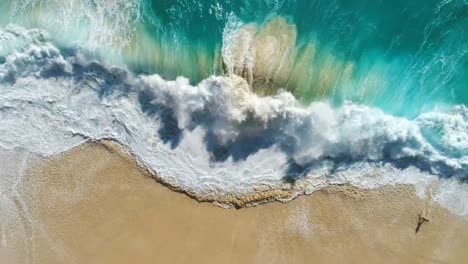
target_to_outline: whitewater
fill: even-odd
[[[431,198],[460,216],[468,216],[468,107],[461,105],[424,112],[412,119],[388,115],[378,108],[347,102],[338,107],[325,100],[314,102],[304,107],[290,92],[283,90],[272,96],[260,96],[252,92],[247,82],[237,75],[211,76],[194,86],[184,76],[169,81],[156,74],[137,74],[125,68],[101,63],[78,49],[62,49],[57,46],[45,30],[9,25],[0,30],[0,150],[21,149],[47,157],[61,153],[86,142],[107,139],[115,140],[136,157],[140,164],[152,171],[162,182],[198,197],[213,195],[220,197],[232,194],[247,194],[262,190],[287,189],[295,195],[306,194],[333,184],[349,184],[363,188],[374,188],[397,184],[414,184],[420,197],[426,197],[431,187]]]
[[[274,197],[284,201],[333,185],[349,184],[366,190],[399,184],[412,184],[421,198],[434,200],[458,215],[468,217],[468,109],[467,105],[468,61],[468,5],[466,0],[409,2],[293,0],[237,1],[221,0],[214,4],[210,1],[82,0],[9,0],[0,2],[0,167],[0,192],[2,196],[19,188],[30,156],[52,157],[90,141],[112,140],[117,142],[160,181],[201,200],[210,196],[227,206],[233,206],[224,197],[247,196],[264,191],[286,190],[291,195]],[[19,153],[19,173],[10,173],[12,152]]]

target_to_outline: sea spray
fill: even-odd
[[[427,111],[413,119],[392,116],[377,108],[349,102],[337,107],[325,100],[303,106],[291,92],[283,90],[274,95],[261,96],[253,92],[247,81],[238,76],[212,76],[194,86],[184,76],[169,81],[156,74],[139,74],[123,68],[110,66],[100,63],[79,50],[64,50],[56,46],[47,32],[37,29],[29,30],[11,25],[1,30],[0,39],[7,42],[9,48],[1,51],[4,59],[0,66],[0,145],[2,149],[22,149],[45,156],[57,154],[90,140],[113,138],[134,154],[141,163],[155,173],[166,183],[200,197],[209,195],[223,197],[233,194],[247,194],[261,190],[290,189],[293,194],[305,193],[334,184],[351,184],[364,188],[372,188],[390,184],[407,183],[425,188],[429,183],[442,181],[434,197],[460,215],[466,215],[467,194],[466,181],[468,166],[466,147],[468,117],[466,105],[458,105],[447,109]]]
[[[305,106],[314,101],[328,100],[335,106],[349,101],[378,108],[389,114],[413,118],[436,107],[449,109],[455,105],[465,105],[468,100],[467,77],[468,48],[467,19],[468,5],[465,0],[442,1],[438,0],[420,1],[370,1],[280,0],[238,1],[222,0],[214,4],[209,1],[151,1],[147,0],[117,1],[100,1],[78,0],[64,2],[52,0],[8,0],[1,4],[2,24],[13,23],[47,30],[59,47],[82,49],[106,63],[130,68],[136,73],[157,73],[167,80],[182,76],[187,77],[193,86],[211,75],[225,75],[233,72],[247,80],[252,90],[260,95],[273,95],[283,89],[289,91]]]

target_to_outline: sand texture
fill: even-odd
[[[173,191],[157,182],[130,157],[110,144],[89,143],[57,156],[33,163],[16,191],[8,197],[16,206],[18,219],[0,220],[2,226],[0,250],[0,263],[468,263],[468,222],[429,201],[418,198],[411,186],[398,186],[369,191],[360,190],[347,186],[335,186],[306,196],[302,196],[288,203],[273,202],[250,208],[234,209],[224,209],[209,203],[200,203],[184,194]],[[417,234],[418,221],[422,223]]]

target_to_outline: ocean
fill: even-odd
[[[355,0],[221,0],[217,1],[197,0],[148,1],[144,0],[7,0],[0,2],[0,150],[20,149],[43,156],[52,156],[89,141],[110,139],[118,142],[137,158],[139,162],[168,184],[196,195],[251,193],[262,189],[289,188],[301,195],[334,184],[350,184],[362,188],[374,188],[391,184],[414,184],[421,196],[427,195],[429,186],[435,182],[440,186],[431,197],[459,215],[468,216],[468,4],[467,0],[385,1]]]

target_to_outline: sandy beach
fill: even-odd
[[[452,214],[432,202],[418,198],[412,186],[396,186],[375,190],[361,190],[348,186],[331,187],[308,196],[302,196],[288,203],[274,202],[250,208],[224,209],[209,203],[201,203],[181,193],[175,192],[157,182],[129,156],[105,145],[90,142],[57,156],[35,162],[29,168],[16,192],[2,195],[2,199],[10,199],[16,206],[18,219],[0,219],[2,225],[0,255],[0,263],[465,263],[468,259],[468,221]],[[419,221],[423,222],[416,233]]]

